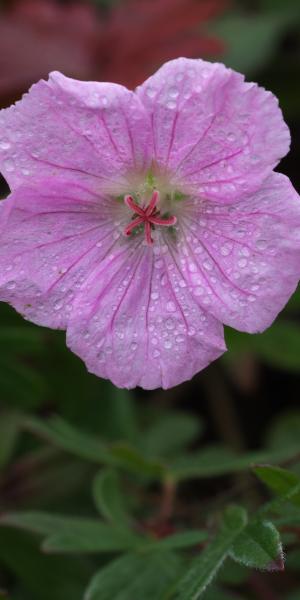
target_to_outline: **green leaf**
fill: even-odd
[[[142,544],[143,538],[129,531],[125,531],[93,519],[77,518],[72,518],[60,515],[51,515],[46,513],[34,512],[18,513],[8,513],[1,517],[0,524],[19,528],[46,535],[47,537],[42,546],[45,551],[52,552],[107,552],[127,550]]]
[[[153,479],[161,478],[165,472],[165,467],[159,462],[154,460],[150,460],[135,448],[129,444],[123,443],[113,443],[109,444],[91,434],[82,431],[71,425],[59,417],[53,417],[45,423],[37,419],[27,419],[24,424],[25,428],[42,437],[58,447],[79,457],[93,462],[122,468],[137,475],[148,478]]]
[[[225,591],[218,587],[214,585],[212,585],[205,593],[203,597],[206,600],[246,600],[246,598],[241,596],[236,593],[234,595],[234,599],[231,592]]]
[[[230,352],[237,354],[241,352],[254,353],[270,365],[294,372],[300,371],[300,325],[284,320],[277,320],[271,327],[261,334],[251,335],[232,331],[226,327],[226,341]]]
[[[241,471],[247,469],[256,463],[265,462],[277,462],[294,456],[297,451],[294,446],[291,448],[281,448],[277,450],[252,452],[242,455],[236,455],[226,447],[220,446],[208,446],[200,451],[183,455],[168,465],[169,473],[176,481],[191,478],[203,478],[223,475]]]
[[[106,553],[133,550],[141,545],[141,538],[127,531],[116,529],[104,524],[98,524],[94,530],[83,529],[81,534],[74,533],[60,533],[47,537],[42,544],[42,548],[45,552],[54,553],[98,553],[102,552]]]
[[[114,460],[115,465],[123,468],[128,471],[147,479],[162,479],[166,471],[165,465],[158,460],[147,459],[140,451],[130,445],[120,443],[111,446],[111,456]]]
[[[81,458],[97,463],[111,463],[109,452],[104,442],[92,435],[84,432],[71,425],[59,417],[52,417],[47,423],[34,418],[28,419],[24,422],[24,427],[32,432],[45,439],[56,446]]]
[[[173,580],[176,575],[181,568],[181,564],[178,558],[170,552],[159,552],[150,554],[128,554],[112,562],[106,567],[99,571],[93,578],[84,596],[84,600],[161,600],[163,593]]]
[[[278,467],[267,465],[263,465],[254,467],[254,471],[258,478],[270,488],[274,492],[280,496],[285,497],[296,488],[299,487],[299,491],[291,495],[290,501],[295,505],[300,506],[300,478],[294,473],[285,469]]]
[[[218,583],[223,584],[229,586],[240,586],[248,580],[249,576],[249,570],[245,566],[238,563],[233,560],[229,557],[226,562],[225,566],[221,570],[218,577]],[[204,599],[206,600],[206,595]],[[211,588],[208,589],[211,590]]]
[[[229,13],[219,20],[214,22],[210,30],[225,42],[227,48],[222,58],[223,62],[228,66],[249,76],[257,72],[257,69],[266,66],[275,53],[281,37],[289,26],[293,23],[294,15],[294,11],[281,14],[265,14],[261,12],[259,15]]]
[[[227,508],[224,514],[220,531],[210,545],[205,548],[201,554],[192,561],[191,565],[183,576],[166,597],[178,600],[198,600],[217,574],[220,568],[229,554],[235,541],[247,524],[247,513],[243,508],[235,506]]]
[[[85,586],[92,574],[91,565],[84,559],[77,557],[59,557],[43,555],[32,538],[25,532],[1,529],[0,544],[0,557],[1,567],[5,566],[9,573],[14,575],[16,581],[22,590],[21,598],[27,597],[31,600],[82,600]]]
[[[282,546],[279,533],[274,525],[269,521],[258,520],[250,523],[238,537],[234,543],[230,553],[231,557],[236,561],[241,564],[251,568],[256,568],[269,571],[278,570],[283,570],[284,566],[283,557]]]
[[[108,381],[102,381],[103,390],[98,404],[98,410],[101,416],[101,421],[99,424],[99,431],[102,436],[111,440],[125,440],[133,444],[135,443],[138,437],[138,424],[135,404],[132,396],[128,390],[120,389],[116,387]]]
[[[163,456],[176,453],[189,444],[202,432],[202,426],[199,420],[195,417],[186,413],[175,413],[160,417],[157,422],[149,428],[143,433],[142,448],[147,456]]]
[[[99,472],[96,476],[93,482],[93,495],[96,506],[102,516],[108,520],[119,525],[128,526],[130,521],[130,520],[124,505],[123,495],[121,494],[119,477],[115,471],[107,469]]]
[[[157,550],[162,549],[181,549],[189,547],[198,545],[202,543],[207,539],[208,535],[206,531],[202,530],[193,530],[189,531],[185,531],[173,534],[161,539],[148,543],[145,549],[149,549],[156,548]]]

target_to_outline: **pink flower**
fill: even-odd
[[[118,84],[79,82],[53,72],[48,82],[41,81],[16,105],[0,112],[1,168],[12,190],[10,197],[1,204],[0,289],[2,299],[10,303],[29,320],[49,327],[66,329],[68,346],[84,360],[89,370],[121,387],[167,388],[188,379],[224,352],[223,323],[248,332],[262,331],[271,324],[296,287],[300,271],[300,199],[286,176],[271,171],[289,148],[289,132],[274,96],[223,65],[181,58],[166,64],[133,93]]]

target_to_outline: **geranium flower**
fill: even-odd
[[[7,4],[0,14],[0,97],[2,104],[7,104],[18,98],[32,83],[48,75],[51,70],[61,70],[69,76],[87,80],[94,79],[114,81],[133,88],[163,62],[181,54],[191,57],[216,57],[223,49],[222,42],[204,30],[206,23],[214,17],[220,15],[229,4],[228,0],[123,0],[112,6],[104,13],[88,2],[81,0],[72,0],[65,4],[57,0],[16,0]]]
[[[121,387],[167,388],[190,378],[224,352],[223,323],[244,331],[257,332],[268,327],[285,304],[297,285],[300,269],[300,199],[286,176],[271,171],[289,148],[289,132],[274,96],[223,65],[181,58],[166,64],[133,93],[118,84],[79,82],[52,72],[48,82],[39,81],[20,102],[0,113],[1,169],[13,192],[1,205],[0,294],[30,321],[50,327],[66,329],[68,346],[84,360],[89,370]]]

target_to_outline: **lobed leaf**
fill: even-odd
[[[127,527],[129,525],[130,519],[125,507],[124,498],[121,492],[120,485],[120,480],[116,472],[111,469],[106,469],[98,473],[94,479],[92,489],[95,504],[100,513],[105,518],[113,523]]]
[[[170,591],[165,598],[175,600],[198,600],[217,574],[225,560],[229,555],[234,542],[245,527],[247,523],[247,513],[242,507],[234,506],[226,509],[223,516],[221,528],[215,539],[206,547],[200,555],[193,560],[189,568],[178,582]]]
[[[143,433],[142,442],[142,448],[147,456],[168,456],[180,451],[198,437],[202,431],[202,424],[196,417],[185,413],[173,412],[175,413],[163,416]]]
[[[268,465],[260,465],[262,466],[257,466],[253,469],[258,478],[270,488],[274,492],[280,496],[287,497],[288,500],[291,493],[290,501],[297,506],[300,506],[300,478],[295,473],[279,467]],[[299,491],[292,491],[299,487]]]
[[[181,562],[177,556],[170,552],[163,552],[161,551],[150,554],[128,554],[112,562],[106,567],[100,570],[92,579],[83,600],[162,600],[164,592],[181,568]]]
[[[143,540],[141,536],[135,534],[130,531],[126,531],[94,519],[80,518],[71,518],[67,516],[59,515],[53,515],[35,511],[31,512],[8,513],[1,517],[0,522],[1,525],[11,526],[48,536],[42,546],[45,551],[52,552],[110,552],[130,549],[140,545]]]
[[[284,566],[282,546],[279,533],[275,526],[270,521],[260,520],[249,523],[245,529],[238,537],[234,543],[230,553],[231,557],[237,562],[250,568],[256,568],[269,571],[278,570],[283,570]]]

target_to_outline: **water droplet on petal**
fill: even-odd
[[[246,267],[247,266],[247,262],[248,262],[246,258],[241,258],[243,259],[238,260],[238,266],[242,268]]]
[[[9,141],[4,139],[0,141],[0,148],[3,150],[7,150],[9,149],[11,145]]]
[[[166,307],[168,312],[174,312],[176,310],[176,306],[175,306],[174,302],[170,301],[168,301]]]
[[[164,343],[164,347],[167,349],[173,348],[172,347],[172,342],[170,340],[166,340]]]

